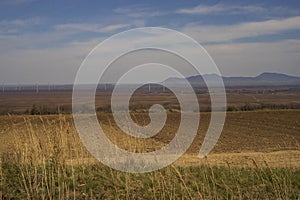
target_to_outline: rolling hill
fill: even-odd
[[[278,85],[282,86],[283,85],[300,85],[300,77],[292,76],[284,74],[278,73],[274,73],[266,72],[254,77],[223,77],[225,76],[220,77],[219,75],[215,74],[204,74],[202,77],[201,75],[191,76],[186,78],[191,84],[196,85],[205,85],[205,83],[204,79],[212,83],[221,78],[223,79],[225,86],[267,86],[271,85],[273,86]],[[184,79],[180,78],[172,77],[164,81],[165,83],[170,84],[183,84],[184,80]]]

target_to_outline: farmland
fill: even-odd
[[[71,88],[63,89],[49,91],[45,89],[38,92],[32,91],[24,91],[12,90],[2,93],[0,91],[0,99],[1,105],[0,110],[0,114],[5,114],[9,113],[14,114],[31,114],[30,112],[34,105],[37,110],[43,114],[55,114],[59,112],[62,113],[70,113],[72,105],[72,92]],[[267,108],[268,109],[279,108],[296,108],[300,109],[300,87],[294,86],[291,87],[281,86],[275,87],[230,87],[226,89],[227,95],[227,106],[235,110],[243,110],[244,107],[246,110]],[[134,94],[131,99],[130,105],[133,109],[138,110],[148,108],[155,103],[161,104],[168,109],[179,109],[178,102],[175,95],[168,90],[164,91],[160,86],[158,89],[154,88],[152,92],[148,93],[148,89],[142,88],[138,89]],[[95,97],[96,107],[99,111],[109,111],[111,92],[111,90],[105,91],[107,90],[97,90]],[[199,103],[200,110],[205,111],[209,111],[210,103],[210,98],[206,88],[195,88]],[[122,98],[118,101],[122,102]]]
[[[197,135],[190,147],[184,155],[172,165],[154,172],[142,174],[133,174],[117,171],[102,164],[91,156],[82,144],[75,129],[71,114],[68,113],[71,106],[71,92],[55,92],[23,93],[14,92],[1,94],[1,110],[0,123],[1,181],[0,194],[3,199],[17,198],[51,199],[97,199],[101,198],[110,199],[176,199],[180,198],[189,199],[296,199],[300,197],[300,110],[296,107],[291,108],[287,106],[299,104],[300,92],[282,89],[277,91],[263,89],[269,92],[261,92],[258,88],[249,90],[239,89],[239,92],[233,91],[227,93],[228,105],[237,109],[228,111],[223,131],[220,138],[213,150],[207,157],[200,159],[197,155],[210,121],[209,102],[208,94],[202,93],[197,94],[203,112],[199,113],[201,118]],[[162,103],[167,109],[167,122],[161,131],[156,135],[147,139],[140,139],[124,134],[116,125],[112,115],[106,108],[109,104],[109,92],[98,92],[96,98],[97,114],[100,124],[108,138],[115,144],[121,148],[132,152],[150,152],[163,147],[172,140],[180,122],[180,114],[175,96],[168,94],[157,93],[149,94],[144,92],[138,93],[131,99],[132,109],[131,115],[134,121],[142,126],[149,122],[147,108],[154,103]],[[50,110],[60,107],[61,114],[31,113],[33,104],[37,110],[42,108]],[[251,107],[263,104],[275,106],[245,110],[240,109],[246,105]],[[287,105],[281,109],[275,107],[279,105]]]

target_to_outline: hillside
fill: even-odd
[[[266,72],[254,77],[228,77],[222,76],[221,78],[223,79],[225,86],[262,86],[273,85],[271,86],[278,85],[280,86],[285,85],[300,85],[300,77],[292,76],[284,74],[278,73],[274,73]],[[220,78],[220,76],[216,74],[205,74],[202,76],[200,75],[187,77],[187,79],[191,84],[196,85],[205,85],[204,79],[208,81],[209,82],[214,82]],[[165,79],[165,83],[170,84],[182,84],[184,79],[172,77],[166,80]]]

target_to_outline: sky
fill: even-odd
[[[87,1],[71,0],[62,1],[58,0],[49,1],[43,0],[0,0],[0,84],[58,84],[73,83],[78,69],[86,56],[100,42],[113,35],[133,28],[146,27],[162,27],[176,30],[184,33],[193,38],[207,50],[217,65],[222,75],[227,76],[255,76],[264,72],[277,72],[291,75],[300,76],[300,0],[282,1],[277,0],[267,1],[254,0],[248,1],[211,1],[183,0],[148,1],[136,0],[95,1],[91,0]]]

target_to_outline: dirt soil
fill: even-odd
[[[300,167],[300,110],[283,110],[279,111],[272,110],[268,111],[228,112],[223,131],[218,142],[212,151],[206,158],[202,159],[197,157],[199,150],[207,129],[210,119],[210,113],[201,113],[201,119],[198,133],[186,154],[175,163],[181,165],[194,165],[204,163],[215,165],[246,166],[263,166],[286,167]],[[105,113],[100,113],[98,117],[101,125],[109,139],[121,148],[135,152],[147,152],[162,148],[172,140],[180,122],[180,113],[172,112],[168,114],[167,122],[164,128],[156,135],[148,139],[138,139],[124,134],[115,124],[111,114]],[[29,118],[32,123],[32,129],[37,130],[43,139],[43,124],[40,118],[49,120],[54,125],[58,120],[58,115],[40,116],[0,116],[0,138],[1,142],[0,149],[1,154],[13,151],[14,138],[19,137],[26,137],[20,132],[26,132],[27,127],[24,122],[24,118]],[[137,123],[145,125],[150,121],[147,113],[132,113],[132,117]],[[73,124],[71,115],[65,115],[66,120],[71,125],[66,134],[78,136]]]

